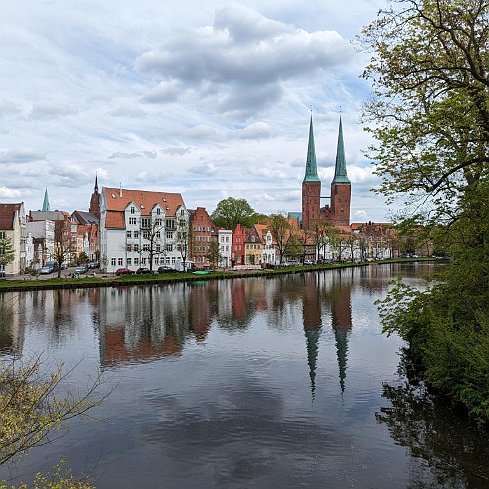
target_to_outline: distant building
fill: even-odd
[[[274,265],[277,263],[276,243],[268,226],[263,224],[255,224],[254,228],[261,240],[262,244],[262,263]]]
[[[345,154],[343,136],[342,121],[340,116],[336,159],[335,172],[331,185],[331,194],[328,198],[330,199],[330,204],[321,208],[320,201],[321,197],[321,181],[318,177],[312,117],[311,115],[308,148],[306,162],[306,170],[302,185],[302,211],[301,216],[303,229],[308,230],[313,229],[315,221],[322,217],[336,226],[348,226],[350,222],[351,183],[347,175]]]
[[[180,193],[173,193],[103,187],[101,197],[100,242],[101,268],[112,273],[123,266],[135,271],[139,267],[157,268],[157,265],[167,265],[179,270],[189,259],[189,214]]]
[[[54,252],[55,240],[55,225],[54,221],[48,220],[44,220],[40,221],[31,221],[26,223],[27,244],[26,247],[26,263],[28,267],[34,268],[38,269],[46,264],[46,262],[52,261],[52,257]]]
[[[23,203],[13,203],[11,204],[0,204],[0,239],[10,239],[14,252],[14,260],[5,266],[0,264],[0,271],[8,275],[18,274],[23,272],[26,266],[26,218]]]
[[[220,248],[221,261],[220,266],[224,268],[229,268],[232,264],[232,256],[233,234],[233,230],[219,229],[218,232],[218,240]]]
[[[76,224],[77,245],[76,248],[77,253],[84,252],[90,261],[98,261],[100,254],[100,243],[99,222],[99,218],[91,212],[87,212],[75,210],[71,215],[72,223]]]
[[[89,213],[90,213],[100,219],[101,211],[101,196],[99,192],[98,185],[98,179],[96,175],[95,180],[94,190],[93,192],[90,201],[89,209]]]
[[[232,264],[233,266],[245,264],[245,228],[238,224],[233,231],[232,250]]]
[[[191,237],[190,243],[191,245],[191,249],[190,256],[192,261],[194,261],[197,268],[209,267],[210,265],[208,256],[210,251],[210,242],[217,242],[218,236],[216,229],[209,215],[204,207],[198,207],[194,210],[189,210],[190,215]]]

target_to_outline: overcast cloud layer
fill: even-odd
[[[27,209],[38,209],[42,204],[44,188],[48,187],[52,207],[65,210],[87,209],[96,171],[101,185],[182,192],[187,207],[204,206],[211,212],[219,200],[228,196],[245,197],[255,209],[261,212],[300,210],[300,191],[305,165],[310,107],[313,107],[318,165],[326,196],[333,173],[340,105],[342,109],[348,171],[352,184],[352,220],[386,220],[387,213],[382,200],[368,191],[378,183],[361,151],[369,142],[359,123],[359,110],[370,88],[359,77],[364,59],[349,42],[384,4],[379,0],[356,0],[340,8],[337,2],[262,1],[235,3],[183,1],[162,3],[155,0],[53,1],[24,0],[2,7],[0,67],[0,202],[24,201]]]

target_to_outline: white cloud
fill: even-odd
[[[46,159],[46,154],[30,150],[12,150],[8,151],[0,152],[0,163],[23,163],[37,161]]]
[[[68,106],[53,104],[34,104],[34,105],[29,115],[30,119],[42,120],[46,120],[55,119],[66,116],[74,114],[78,111],[75,108]]]
[[[4,186],[0,186],[0,198],[12,199],[13,198],[20,198],[24,195],[23,194],[20,189],[12,189]]]

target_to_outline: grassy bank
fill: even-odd
[[[37,279],[33,277],[29,277],[24,280],[0,280],[0,292],[31,290],[67,289],[98,287],[110,287],[140,285],[147,285],[163,283],[209,280],[267,276],[275,276],[283,274],[300,273],[324,270],[364,266],[376,266],[380,264],[427,261],[433,261],[437,259],[420,257],[422,258],[409,258],[356,263],[346,262],[333,264],[284,267],[278,267],[273,269],[232,271],[213,271],[206,275],[197,275],[179,272],[157,275],[134,275],[118,277],[108,276],[70,278],[63,278]]]

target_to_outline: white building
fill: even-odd
[[[8,275],[18,274],[24,271],[26,264],[26,254],[25,250],[26,244],[26,218],[23,203],[15,203],[13,204],[0,204],[0,239],[10,239],[14,252],[14,260],[6,265],[0,265],[0,272],[4,272]]]
[[[189,213],[186,208],[181,194],[112,188],[103,187],[101,196],[100,241],[101,266],[104,271],[114,272],[119,268],[126,267],[132,270],[145,267],[155,270],[162,264],[181,270],[183,263],[189,261]]]
[[[26,227],[27,240],[26,241],[26,264],[28,267],[39,268],[43,266],[46,262],[53,260],[55,237],[55,225],[54,221],[48,220],[37,221],[27,222]]]
[[[232,230],[220,229],[218,231],[218,242],[220,247],[221,261],[219,266],[223,268],[229,268],[232,264],[231,260],[232,256],[232,237],[233,233]]]
[[[274,265],[277,264],[276,246],[273,242],[273,237],[270,231],[271,230],[267,230],[266,234],[262,235],[262,239],[263,243],[262,247],[263,255],[263,263]]]

